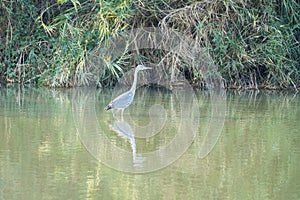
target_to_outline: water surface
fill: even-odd
[[[197,128],[197,134],[187,150],[174,162],[161,169],[148,173],[127,173],[110,167],[96,159],[87,148],[77,130],[78,125],[74,116],[74,91],[70,89],[54,89],[12,87],[8,88],[0,88],[0,199],[193,199],[300,199],[299,167],[300,159],[300,134],[299,130],[300,108],[300,96],[292,93],[264,92],[227,92],[222,94],[223,102],[213,102],[211,94],[206,91],[195,91],[196,102],[184,102],[172,92],[164,89],[140,88],[132,105],[127,110],[123,120],[114,118],[112,112],[104,112],[103,108],[111,99],[112,91],[96,90],[94,109],[98,125],[102,127],[103,133],[108,140],[127,153],[120,164],[120,168],[132,164],[142,169],[145,164],[141,159],[134,162],[134,157],[159,150],[171,142],[180,127],[177,123],[193,117],[199,119],[191,124],[191,129]],[[212,120],[212,115],[219,110],[213,110],[217,104],[226,111],[224,125],[220,134],[212,137],[206,133],[220,122]],[[158,134],[142,135],[138,127],[143,128],[152,123],[157,124],[151,128]],[[192,115],[182,112],[182,106],[198,105],[193,107],[196,112]],[[117,156],[110,148],[100,147],[108,155]],[[208,143],[213,147],[204,157],[203,149]],[[80,124],[88,128],[92,119],[86,119],[86,124]],[[76,117],[85,112],[77,107]],[[134,135],[120,133],[120,129]],[[155,109],[162,109],[166,110],[158,113]],[[166,159],[168,154],[161,157]]]

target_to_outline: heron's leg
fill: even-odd
[[[112,111],[113,114],[113,118],[116,119],[117,115],[116,117],[116,112]],[[117,109],[117,111],[118,111],[118,110]]]
[[[113,112],[113,118],[117,120],[121,119],[120,118],[120,110],[123,110],[121,109],[115,109]]]
[[[121,121],[124,121],[123,117],[124,109],[121,109]]]

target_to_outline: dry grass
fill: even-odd
[[[216,0],[186,1],[180,0],[98,1],[70,1],[66,0],[43,3],[39,1],[13,0],[0,2],[1,19],[0,24],[1,29],[0,74],[0,79],[7,82],[32,83],[56,87],[63,87],[77,85],[86,85],[93,82],[102,87],[111,87],[130,67],[140,63],[157,63],[160,79],[167,78],[171,83],[179,79],[182,74],[195,86],[206,88],[221,76],[226,88],[249,89],[267,88],[271,89],[286,88],[298,88],[300,84],[300,25],[299,0],[266,1],[262,0],[228,0],[222,1]],[[150,37],[152,42],[161,42],[161,48],[141,49],[137,51],[124,47],[119,57],[105,56],[95,56],[91,59],[90,55],[98,51],[105,50],[107,43],[112,36],[116,36],[123,32],[140,27],[152,27],[161,29],[164,40],[158,41]],[[174,33],[188,41],[192,44],[182,44],[176,47],[169,43]],[[96,65],[102,67],[97,70]]]

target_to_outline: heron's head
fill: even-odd
[[[153,69],[151,67],[147,67],[143,65],[138,65],[136,68],[136,70],[140,71],[140,70]]]

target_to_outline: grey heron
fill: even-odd
[[[134,80],[132,86],[130,90],[120,95],[110,102],[105,108],[105,110],[116,109],[122,110],[121,111],[121,116],[123,116],[124,109],[128,107],[132,102],[134,98],[136,88],[138,73],[139,71],[148,69],[152,69],[152,68],[144,66],[145,65],[138,65],[135,70],[134,75]]]

